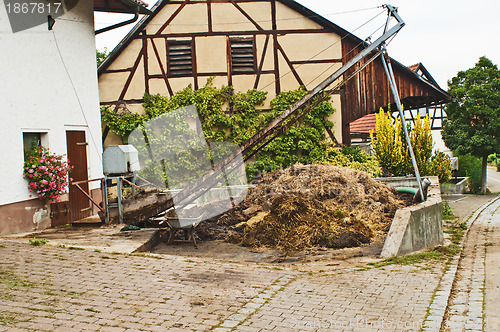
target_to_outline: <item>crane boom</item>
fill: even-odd
[[[271,141],[280,132],[289,125],[289,122],[294,122],[299,118],[307,114],[318,102],[313,103],[310,107],[303,108],[326,89],[360,61],[369,55],[371,52],[376,51],[380,54],[386,41],[395,35],[404,27],[405,23],[399,15],[396,8],[388,4],[382,6],[388,10],[388,15],[386,24],[386,28],[383,34],[344,65],[319,84],[293,105],[271,121],[243,144],[238,152],[228,156],[214,167],[214,172],[206,174],[181,191],[177,196],[177,202],[185,200],[187,201],[182,205],[187,204],[201,195],[209,189],[209,183],[215,182],[223,171],[227,172],[231,170],[226,166],[231,164],[233,169],[238,166],[233,162],[240,153],[246,161],[249,155],[252,155]],[[388,29],[391,18],[396,19],[396,24]],[[372,57],[372,61],[377,57]]]

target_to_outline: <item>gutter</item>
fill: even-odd
[[[139,14],[137,10],[134,14],[134,16],[132,19],[128,20],[112,25],[95,31],[95,35],[112,30],[129,24],[135,22],[139,19]]]

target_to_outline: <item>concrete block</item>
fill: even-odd
[[[428,190],[428,196],[425,202],[404,208],[397,211],[395,215],[385,242],[381,255],[383,257],[389,257],[407,254],[441,244],[444,238],[443,231],[441,209],[442,204],[438,178],[436,177],[429,177],[431,184]]]

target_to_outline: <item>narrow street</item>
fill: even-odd
[[[445,318],[441,327],[441,331],[484,331],[500,331],[500,313],[497,302],[500,296],[500,197],[499,196],[488,204],[476,217],[472,217],[470,228],[464,241],[464,246],[460,256],[445,314]]]

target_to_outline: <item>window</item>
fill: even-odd
[[[173,41],[168,41],[168,72],[169,76],[191,76],[193,73],[192,50],[192,44],[190,40],[180,41]]]
[[[231,57],[232,71],[233,74],[248,74],[255,73],[256,69],[255,54],[255,45],[254,38],[230,38]]]
[[[34,132],[23,132],[23,144],[24,158],[26,159],[26,150],[35,146],[39,146],[43,145],[43,144],[46,139],[46,133]]]

